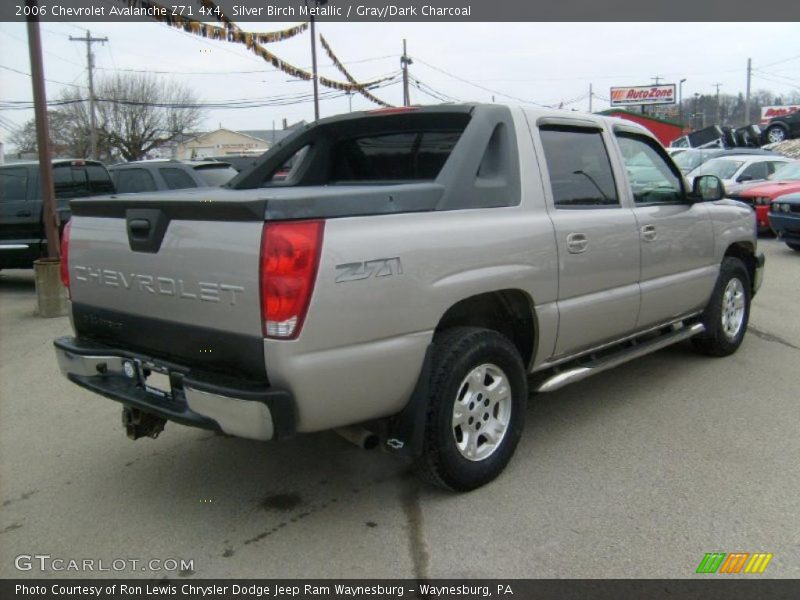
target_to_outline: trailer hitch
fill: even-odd
[[[157,438],[164,428],[166,421],[167,420],[135,408],[127,407],[122,408],[122,423],[126,430],[127,437],[133,440],[143,437]]]

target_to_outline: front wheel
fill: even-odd
[[[734,353],[742,343],[749,321],[751,294],[750,277],[744,264],[739,258],[725,257],[722,262],[718,279],[712,296],[703,314],[702,321],[706,329],[704,333],[692,338],[695,347],[703,353],[713,356],[727,356]]]
[[[492,330],[473,327],[456,327],[436,335],[426,421],[423,453],[413,467],[423,479],[438,486],[457,491],[469,491],[490,482],[502,472],[513,454],[523,429],[527,396],[527,381],[524,367],[518,351],[506,337]]]

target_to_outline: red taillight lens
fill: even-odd
[[[268,223],[263,227],[260,261],[260,285],[263,332],[266,337],[285,339],[293,339],[299,335],[308,307],[316,278],[324,229],[324,220]]]
[[[67,297],[70,298],[69,256],[69,241],[71,226],[71,221],[68,221],[64,227],[62,232],[60,252],[60,278],[62,283],[66,290]]]

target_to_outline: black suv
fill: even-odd
[[[775,143],[794,138],[800,137],[800,110],[791,113],[774,117],[770,120],[764,131],[764,137],[765,143]]]
[[[32,268],[34,261],[46,254],[47,242],[44,228],[39,161],[0,164],[0,268]],[[102,163],[90,160],[59,159],[52,161],[56,203],[62,227],[70,218],[69,199],[114,192],[114,186],[108,172]]]

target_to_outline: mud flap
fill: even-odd
[[[414,390],[408,403],[402,411],[389,420],[384,434],[382,446],[385,451],[396,456],[404,457],[413,459],[421,456],[424,442],[424,431],[430,391],[430,380],[434,345],[432,342],[426,350],[421,372]]]

